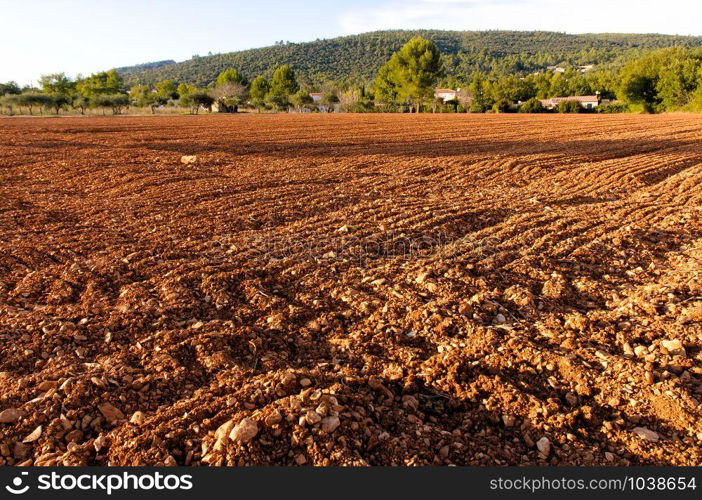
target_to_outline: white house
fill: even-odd
[[[340,104],[338,103],[333,104],[330,109],[328,106],[319,104],[323,98],[324,93],[320,92],[313,92],[309,94],[312,99],[313,103],[316,107],[318,111],[322,112],[326,112],[330,111],[339,112],[340,108]]]
[[[434,97],[437,99],[443,99],[444,103],[445,102],[451,101],[459,97],[460,92],[460,88],[456,90],[448,89],[444,89],[436,88],[434,91]]]
[[[561,102],[571,100],[579,102],[581,106],[586,109],[595,109],[600,103],[599,95],[589,95],[587,96],[579,96],[557,97],[540,100],[541,104],[548,109],[555,109]]]

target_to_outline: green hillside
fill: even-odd
[[[379,67],[397,50],[413,36],[422,36],[433,40],[442,51],[447,75],[468,74],[477,70],[488,72],[507,73],[529,72],[552,64],[602,64],[615,63],[635,56],[646,50],[673,46],[702,47],[702,37],[695,37],[649,34],[591,34],[575,35],[553,32],[494,31],[390,30],[302,43],[291,43],[241,51],[200,57],[174,64],[169,61],[123,68],[119,70],[128,85],[139,83],[151,84],[166,79],[204,86],[213,81],[220,72],[227,68],[236,67],[249,78],[259,74],[270,75],[275,67],[287,63],[294,67],[301,81],[308,83],[327,81],[354,80],[360,82],[372,80]]]

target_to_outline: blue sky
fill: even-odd
[[[485,0],[308,0],[304,1],[172,0],[0,0],[3,19],[0,29],[0,82],[15,80],[22,84],[36,81],[41,74],[62,71],[72,76],[120,66],[165,59],[185,60],[196,54],[223,52],[270,45],[279,40],[299,42],[382,29],[425,28],[472,30],[489,29],[549,30],[573,33],[598,32],[647,32],[702,35],[702,0]]]

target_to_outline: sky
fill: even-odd
[[[36,82],[41,74],[64,72],[72,77],[115,67],[167,59],[183,61],[195,54],[204,55],[272,45],[279,40],[301,42],[384,29],[412,29],[421,28],[467,30],[503,29],[518,30],[545,30],[572,33],[612,32],[627,33],[659,33],[702,36],[702,0],[344,0],[272,0],[260,1],[216,0],[0,0],[3,21],[0,26],[0,82],[14,80],[22,85]]]

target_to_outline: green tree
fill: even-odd
[[[491,109],[494,104],[490,83],[484,75],[480,74],[476,74],[468,87],[468,93],[471,97],[470,102],[470,111],[481,113]]]
[[[219,86],[223,85],[227,83],[231,83],[246,86],[247,83],[244,77],[240,74],[238,70],[233,68],[225,70],[219,74],[216,80],[216,85]]]
[[[184,83],[178,84],[177,91],[180,100],[187,98],[188,95],[197,91],[197,87]]]
[[[70,96],[62,94],[56,94],[54,95],[46,96],[49,98],[46,103],[46,106],[52,107],[58,116],[60,110],[66,106],[71,103]]]
[[[294,94],[300,89],[293,70],[289,65],[284,65],[275,70],[271,81],[269,93],[265,99],[279,109],[287,107],[290,103],[290,96]]]
[[[78,90],[87,97],[91,97],[100,94],[115,94],[122,93],[123,89],[123,84],[122,79],[115,69],[107,72],[100,72],[92,75],[78,82]]]
[[[199,110],[201,107],[211,112],[212,105],[214,104],[215,100],[206,90],[194,88],[190,89],[184,94],[180,92],[180,86],[179,91],[180,96],[179,104],[184,107],[190,107],[190,114],[198,114]]]
[[[68,96],[75,90],[76,84],[63,73],[54,73],[56,74],[41,75],[39,82],[40,86],[43,92],[50,95],[55,95]]]
[[[377,103],[386,104],[396,104],[398,96],[398,88],[392,76],[392,67],[388,64],[384,64],[380,69],[373,85]]]
[[[379,72],[376,81],[376,91],[385,96],[391,96],[395,93],[396,99],[407,103],[418,112],[422,103],[433,96],[435,85],[443,73],[440,53],[434,42],[420,37],[414,37],[398,51],[393,54],[390,59]]]
[[[151,88],[147,85],[135,85],[130,88],[129,92],[129,96],[131,100],[136,106],[141,107],[145,107],[150,105],[153,101]]]
[[[79,109],[81,115],[84,115],[86,109],[89,107],[90,103],[88,98],[79,93],[74,93],[70,98],[70,104],[73,109]]]
[[[112,94],[98,93],[93,96],[90,100],[91,105],[103,109],[103,115],[106,108],[110,108],[113,115],[121,114],[123,108],[129,106],[130,101],[128,95],[119,93]]]
[[[3,84],[0,84],[0,96],[11,94],[9,95],[16,95],[21,93],[21,90],[17,83],[13,81],[9,81]]]
[[[158,96],[166,101],[172,99],[176,99],[178,96],[178,92],[177,87],[173,81],[169,80],[165,80],[155,84],[155,89]]]
[[[259,75],[252,81],[250,86],[249,93],[250,98],[252,103],[259,111],[264,106],[266,97],[270,90],[270,86],[268,82],[264,77]]]
[[[525,101],[536,96],[536,88],[529,80],[523,79],[515,75],[511,75],[498,79],[492,87],[493,93],[493,99],[496,101],[504,99],[514,102]]]

